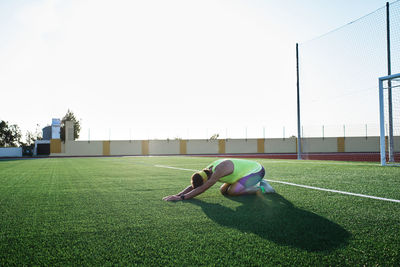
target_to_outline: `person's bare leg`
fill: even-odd
[[[220,190],[221,194],[226,195],[228,195],[228,192],[227,192],[229,188],[231,185],[232,184],[224,183],[220,188]]]
[[[261,188],[257,186],[252,186],[247,188],[238,182],[231,184],[228,188],[227,186],[226,194],[232,196],[247,195],[252,194],[256,194],[257,192],[261,192]]]
[[[243,186],[241,183],[237,182],[233,184],[224,184],[221,188],[221,194],[222,192],[222,188],[224,189],[224,193],[222,194],[233,196],[246,195],[260,193],[275,193],[275,191],[265,179],[263,179],[260,183],[254,186],[248,187]]]

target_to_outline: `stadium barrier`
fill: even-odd
[[[133,155],[206,155],[229,154],[295,154],[297,151],[297,138],[292,137],[284,139],[280,138],[256,139],[228,139],[208,140],[204,139],[192,140],[123,140],[114,141],[112,140],[104,141],[68,141],[61,144],[61,153],[51,153],[51,156],[110,156]],[[331,137],[329,138],[302,138],[302,146],[308,151],[304,155],[315,153],[379,153],[379,137]]]
[[[0,157],[22,157],[22,147],[0,147]]]
[[[84,141],[74,141],[69,131],[73,131],[73,126],[68,125],[66,136],[69,137],[65,142],[51,142],[51,156],[113,156],[180,155],[234,156],[297,159],[297,137],[283,138],[263,138],[213,139],[186,139],[164,140],[122,140]],[[374,161],[379,161],[379,149],[380,141],[378,136],[367,136],[359,137],[350,136],[348,137],[308,137],[302,138],[303,159],[347,160]],[[394,136],[399,142],[400,136]]]

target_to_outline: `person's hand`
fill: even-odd
[[[162,199],[165,201],[177,201],[181,200],[180,196],[178,195],[173,195],[165,197]]]

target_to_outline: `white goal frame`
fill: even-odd
[[[382,167],[387,165],[386,158],[386,146],[385,141],[386,143],[385,132],[385,116],[384,95],[384,89],[383,85],[384,81],[389,81],[398,78],[400,78],[400,73],[396,74],[382,77],[379,78],[379,103],[380,125],[380,155],[381,163]],[[389,137],[389,142],[392,142],[393,134],[394,133],[390,133],[391,137],[390,139]],[[389,147],[391,146],[393,149],[393,144],[392,147],[389,143]],[[390,117],[393,114],[389,114]],[[393,153],[393,150],[389,152]]]

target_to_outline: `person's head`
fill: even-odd
[[[193,188],[196,188],[202,185],[210,178],[212,173],[211,168],[209,169],[204,169],[201,171],[194,173],[191,178],[191,183]]]

